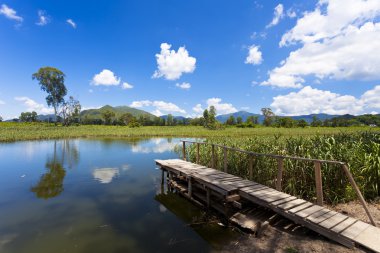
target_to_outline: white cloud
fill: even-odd
[[[180,78],[183,73],[191,73],[195,70],[196,64],[196,58],[189,56],[189,54],[185,47],[180,47],[177,52],[174,50],[170,50],[171,45],[166,43],[161,43],[161,52],[158,54],[156,54],[156,58],[157,64],[158,69],[154,73],[152,77],[157,78],[163,77],[169,80],[176,80]]]
[[[11,8],[4,4],[2,4],[0,10],[0,14],[5,16],[6,18],[17,21],[18,22],[22,22],[23,20],[24,19],[20,16],[17,16],[17,14],[15,10]]]
[[[35,24],[41,26],[47,25],[50,21],[50,18],[46,13],[45,11],[41,10],[40,11],[39,9],[38,14],[39,19],[38,22]]]
[[[158,117],[163,116],[161,115],[165,115],[159,110],[158,109],[154,110],[150,113]]]
[[[297,13],[291,8],[287,10],[286,15],[290,18],[295,18],[297,15]]]
[[[376,109],[380,109],[380,85],[376,85],[374,89],[367,91],[362,95],[361,99],[363,103],[366,107]]]
[[[129,105],[132,107],[138,108],[147,107],[154,107],[155,109],[152,113],[156,115],[161,115],[163,114],[162,111],[164,112],[171,113],[175,113],[175,112],[184,114],[187,112],[176,105],[170,102],[160,101],[153,101],[147,100],[143,100],[141,101],[134,101]]]
[[[232,104],[226,103],[221,103],[222,99],[220,98],[209,98],[207,101],[207,107],[214,106],[218,115],[223,114],[233,113],[238,111]]]
[[[198,114],[199,114],[203,113],[204,109],[203,109],[201,104],[196,104],[193,108],[192,107],[193,111],[197,113]]]
[[[122,89],[132,89],[134,86],[126,82],[123,82],[122,87]]]
[[[262,63],[263,59],[262,57],[262,53],[259,49],[259,46],[253,45],[249,47],[248,57],[247,55],[245,62],[247,64],[249,64],[258,65]]]
[[[23,103],[26,107],[26,111],[30,112],[34,111],[38,113],[36,114],[49,114],[54,113],[54,112],[53,108],[47,108],[45,105],[37,103],[37,102],[27,97],[15,97],[14,99]]]
[[[92,82],[95,86],[101,85],[110,86],[115,85],[119,85],[121,81],[113,72],[107,69],[103,69],[99,74],[94,75]]]
[[[380,79],[380,59],[375,52],[380,52],[380,22],[375,22],[380,16],[380,5],[378,0],[369,0],[365,1],[357,0],[321,0],[314,11],[305,13],[303,17],[297,20],[297,24],[288,32],[283,35],[279,46],[284,46],[297,43],[301,43],[301,47],[295,51],[291,52],[287,59],[282,61],[279,67],[277,67],[270,71],[268,80],[262,82],[262,85],[291,88],[301,88],[303,85],[307,76],[313,76],[320,79],[327,78],[342,80],[376,80]]]
[[[77,26],[75,22],[71,19],[67,19],[66,22],[75,29],[76,29]]]
[[[277,25],[279,22],[284,16],[284,6],[281,4],[279,4],[275,7],[274,12],[274,16],[271,22],[271,23],[266,26],[267,28]]]
[[[0,105],[4,105],[6,103],[2,100],[0,100]]]
[[[191,88],[191,84],[186,82],[182,82],[184,83],[176,83],[176,87],[180,88],[181,89],[189,90]]]
[[[337,115],[346,114],[359,114],[365,112],[369,112],[370,109],[375,109],[380,108],[380,84],[373,89],[366,92],[359,98],[349,95],[342,95],[328,91],[316,89],[309,86],[304,87],[300,91],[274,97],[271,106],[274,110],[276,114],[283,115],[299,115],[316,113],[339,114]]]

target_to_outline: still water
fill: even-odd
[[[173,150],[179,139],[115,140],[104,139],[94,140],[82,139],[20,142],[0,144],[0,252],[7,253],[98,252],[210,252],[219,249],[237,237],[232,231],[215,223],[204,225],[189,225],[203,219],[204,212],[175,194],[166,193],[161,186],[161,172],[155,167],[154,159],[168,159],[177,157]]]

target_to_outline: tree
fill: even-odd
[[[167,127],[168,126],[173,126],[174,124],[174,120],[172,114],[168,114],[166,122]]]
[[[322,121],[317,118],[318,117],[314,115],[312,118],[311,126],[316,127],[322,126],[323,122],[322,124]]]
[[[297,126],[298,126],[303,128],[307,126],[308,126],[308,124],[304,119],[300,119],[299,121],[298,119]]]
[[[62,116],[63,122],[63,124],[67,126],[74,122],[79,122],[79,118],[81,110],[81,106],[79,101],[75,99],[73,98],[75,97],[70,96],[68,101],[65,101],[62,105],[60,116]]]
[[[227,119],[226,124],[229,125],[235,125],[236,124],[235,119],[236,118],[232,115],[229,115],[231,116]]]
[[[107,110],[103,112],[102,111],[102,116],[106,125],[110,125],[112,122],[112,118],[115,117],[115,113],[113,111]]]
[[[241,116],[238,116],[237,119],[237,124],[242,124],[243,120]]]
[[[38,71],[32,75],[32,79],[38,81],[42,90],[47,92],[48,96],[46,98],[47,105],[50,107],[51,105],[54,109],[54,113],[57,119],[58,113],[58,107],[64,103],[64,98],[67,93],[67,90],[64,83],[65,76],[63,72],[55,68],[51,67],[42,67]]]
[[[20,116],[19,115],[19,120],[22,122],[36,122],[37,120],[37,114],[34,110],[33,112],[22,112]]]
[[[208,116],[208,127],[211,128],[216,128],[216,108],[214,106],[210,106]]]
[[[2,116],[0,116],[0,122],[4,121],[3,120]]]
[[[276,115],[272,112],[271,108],[262,108],[261,111],[264,117],[264,122],[262,123],[266,126],[270,126],[272,124],[273,120],[273,117]]]
[[[133,119],[131,118],[134,118],[132,114],[130,113],[126,113],[122,114],[119,118],[119,124],[122,125],[128,125],[131,120]]]
[[[204,122],[204,127],[207,127],[208,126],[209,114],[208,110],[206,108],[203,113],[203,117],[204,121],[203,124]]]

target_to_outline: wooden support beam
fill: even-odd
[[[186,161],[186,143],[187,142],[183,141],[183,149],[182,147],[183,160]]]
[[[212,144],[212,151],[211,164],[211,168],[214,168],[215,170],[215,146],[216,145]]]
[[[190,176],[188,179],[188,195],[191,199],[192,195],[192,179]]]
[[[164,169],[161,169],[162,173],[161,181],[161,185],[165,184],[164,183]]]
[[[283,158],[277,158],[278,170],[276,184],[276,188],[278,191],[282,191],[282,186],[283,170]]]
[[[343,166],[342,164],[342,169],[343,169],[350,182],[356,193],[368,217],[372,224],[372,225],[376,227],[376,223],[373,218],[370,212],[369,211],[367,204],[358,187],[350,171],[349,170],[348,166],[344,164]]]
[[[227,172],[228,168],[227,167],[228,162],[227,159],[227,148],[225,147],[223,148],[224,160],[224,172],[228,173]]]
[[[252,154],[250,154],[249,157],[249,179],[252,180],[253,180],[253,166],[254,158]]]
[[[200,143],[197,143],[196,150],[196,163],[199,164],[200,160]]]
[[[207,207],[209,208],[211,204],[210,201],[210,190],[207,186],[206,191],[206,197]]]
[[[323,206],[323,193],[322,178],[321,167],[321,163],[319,162],[314,162],[315,174],[316,193],[317,197],[317,204],[321,206]]]

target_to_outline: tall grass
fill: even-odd
[[[234,138],[209,138],[206,142],[224,145],[254,152],[285,155],[346,162],[349,166],[352,173],[359,187],[366,199],[373,199],[380,196],[380,133],[372,132],[359,132],[355,133],[342,133],[330,135],[298,136],[275,136]],[[283,190],[288,193],[313,201],[316,197],[314,171],[314,162],[308,162],[284,159]],[[334,165],[322,164],[322,170],[324,197],[326,202],[331,203],[344,202],[356,198],[355,193],[349,183],[340,165]],[[274,158],[258,157],[254,161],[252,180],[275,188],[275,180],[277,173],[277,162]],[[249,179],[249,160],[246,154],[238,152],[229,151],[227,155],[228,161],[228,172]],[[200,145],[200,164],[211,166],[211,145]],[[223,152],[222,148],[216,148],[216,168],[223,170]],[[196,162],[196,145],[191,145],[187,150],[189,160]]]

